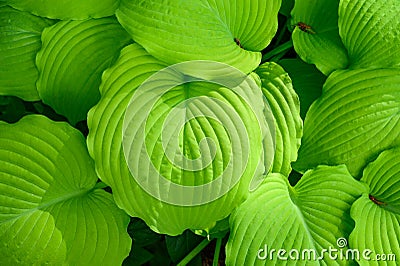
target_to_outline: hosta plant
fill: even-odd
[[[45,1],[0,0],[0,265],[340,265],[400,265],[400,109],[399,4],[397,0],[325,0],[165,0]]]

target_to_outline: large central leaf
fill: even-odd
[[[96,188],[97,177],[94,168],[94,164],[87,152],[83,136],[75,129],[65,123],[52,122],[44,116],[26,116],[16,124],[0,123],[0,265],[7,265],[108,265],[121,263],[129,252],[131,241],[126,231],[129,219],[125,213],[116,207],[111,195],[103,190]]]
[[[198,59],[212,60],[226,63],[236,67],[247,74],[257,67],[261,59],[260,51],[268,45],[277,30],[277,16],[281,1],[277,0],[193,0],[146,0],[134,1],[122,0],[116,14],[121,24],[132,36],[134,40],[140,44],[151,54],[169,64]]]
[[[260,164],[263,135],[261,131],[264,103],[260,88],[256,85],[243,91],[242,97],[235,91],[215,84],[194,82],[181,85],[177,84],[163,93],[163,87],[170,84],[170,76],[155,80],[156,75],[146,82],[147,86],[144,90],[138,88],[145,79],[164,68],[163,64],[151,56],[139,45],[135,44],[124,48],[117,64],[104,73],[101,89],[102,99],[89,113],[89,129],[88,146],[101,179],[112,187],[116,202],[131,215],[140,217],[156,231],[173,235],[180,234],[186,229],[206,229],[212,227],[215,222],[226,217],[247,196],[252,179],[265,170]],[[182,84],[189,77],[179,73],[176,78]],[[267,156],[273,157],[273,146],[266,151]],[[224,172],[223,179],[218,178]]]

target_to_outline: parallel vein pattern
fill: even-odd
[[[377,254],[394,255],[391,259],[386,261],[387,265],[398,265],[400,261],[400,181],[399,177],[400,173],[400,161],[399,157],[400,149],[396,148],[382,152],[377,159],[364,170],[364,174],[361,180],[369,185],[369,192],[365,194],[355,202],[351,209],[351,216],[355,221],[355,228],[350,236],[350,243],[352,247],[361,250],[370,249],[372,252],[370,256],[372,260],[365,260],[363,257],[359,265],[379,265],[379,262],[375,260]]]
[[[296,51],[305,62],[315,64],[320,71],[326,75],[328,75],[335,70],[347,68],[348,64],[347,52],[339,36],[338,23],[338,16],[337,12],[339,3],[339,0],[317,1],[319,0],[296,0],[295,5],[292,11],[292,17],[291,24],[295,28],[292,35],[294,47]],[[300,29],[299,23],[304,24],[311,29]]]
[[[363,185],[352,178],[345,166],[332,167],[321,166],[306,173],[295,187],[290,187],[285,177],[279,174],[272,174],[267,177],[266,182],[247,199],[230,217],[231,233],[226,247],[227,255],[227,265],[281,265],[282,261],[288,265],[320,265],[319,261],[324,265],[346,265],[346,261],[339,260],[335,261],[325,255],[322,260],[311,259],[322,256],[321,249],[336,248],[336,240],[341,237],[347,237],[350,233],[353,224],[349,214],[350,206],[365,189]],[[288,260],[278,260],[276,251],[271,257],[271,249],[284,249],[288,252],[284,255]],[[306,255],[305,259],[301,257],[305,249],[311,249],[311,255]],[[295,248],[300,254],[292,254],[292,259],[288,253]]]
[[[28,101],[35,101],[40,99],[36,89],[36,82],[38,78],[38,71],[35,65],[35,57],[41,46],[41,34],[44,28],[54,24],[51,20],[40,18],[26,12],[20,12],[10,7],[0,5],[0,95],[7,95],[16,96]]]
[[[295,170],[304,171],[321,164],[337,165],[342,163],[346,164],[351,174],[356,177],[360,178],[362,169],[382,151],[393,146],[400,144],[400,97],[400,69],[389,69],[367,70],[368,69],[337,71],[328,78],[323,89],[323,95],[311,107],[306,117],[304,127],[304,136],[299,152],[299,159],[294,165]]]
[[[294,90],[295,90],[299,97],[300,103],[300,114],[302,119],[304,119],[309,108],[314,101],[321,96],[323,84],[325,83],[326,77],[313,65],[308,64],[298,58],[294,59],[284,59],[279,61],[279,63],[285,70],[289,75],[293,83]]]
[[[88,122],[89,128],[88,145],[90,153],[96,163],[96,167],[101,179],[112,187],[117,204],[131,215],[142,218],[154,231],[176,235],[187,229],[207,229],[213,226],[215,222],[228,216],[234,207],[244,200],[249,192],[250,181],[258,171],[257,167],[261,157],[261,136],[257,121],[247,104],[231,90],[219,86],[202,83],[190,83],[176,87],[168,91],[153,105],[149,103],[153,97],[158,97],[158,91],[168,80],[153,82],[154,86],[141,94],[136,91],[145,79],[164,68],[163,64],[150,55],[140,45],[134,44],[123,49],[120,57],[115,65],[104,73],[101,88],[102,99],[90,112]],[[195,206],[198,198],[207,197],[214,193],[218,193],[222,186],[230,185],[231,180],[219,186],[212,187],[211,191],[205,189],[200,193],[192,193],[188,198],[184,194],[172,193],[171,183],[194,187],[212,182],[222,172],[233,157],[234,163],[230,173],[236,175],[241,166],[244,170],[239,182],[226,194],[209,203]],[[192,205],[168,204],[157,199],[159,195],[194,200]],[[248,145],[249,154],[244,149],[232,154],[233,142],[243,146],[246,142],[236,139],[232,132],[240,135],[238,139],[243,140],[251,136]],[[252,91],[247,91],[256,106],[263,106],[261,91],[257,88],[258,95]],[[145,180],[157,192],[156,196],[148,194],[139,184],[138,179]],[[217,154],[209,164],[204,161],[195,162],[204,151]],[[208,146],[209,150],[201,148],[201,141],[207,138],[212,139],[215,146]],[[153,170],[171,182],[164,186],[153,174]],[[249,135],[245,135],[236,127],[239,122],[245,126]],[[222,125],[214,117],[225,119],[227,123]],[[201,165],[200,169],[192,171],[184,169]],[[134,93],[136,98],[129,106],[129,111],[125,112]],[[145,124],[145,131],[142,136],[139,129]],[[125,114],[127,123],[122,129]],[[126,137],[122,143],[123,133]],[[147,114],[148,106],[152,107]],[[125,159],[124,150],[128,153]],[[128,165],[133,169],[131,174]]]
[[[30,264],[54,264],[58,265],[69,264],[76,265],[121,263],[129,252],[131,241],[126,231],[129,220],[128,216],[116,207],[111,195],[94,187],[97,179],[94,169],[94,164],[87,152],[83,136],[66,123],[53,122],[42,116],[33,115],[25,117],[15,124],[0,123],[0,261],[1,265]]]
[[[400,19],[399,15],[400,11],[400,6],[398,0],[379,0],[375,1],[363,0],[356,1],[346,0],[341,0],[339,7],[339,27],[340,35],[347,50],[349,55],[351,68],[372,67],[391,67],[400,65],[400,52],[398,43],[400,42]]]
[[[100,97],[98,89],[101,81],[102,72],[112,64],[119,54],[121,48],[130,42],[130,38],[124,30],[114,18],[104,18],[102,19],[94,19],[82,21],[63,21],[59,22],[53,26],[44,30],[42,38],[43,46],[37,55],[37,63],[40,73],[39,81],[37,83],[39,95],[44,102],[49,105],[60,114],[66,116],[73,125],[86,118],[87,112],[92,106],[96,104]]]
[[[263,64],[255,71],[261,79],[262,83],[262,90],[271,109],[275,122],[276,133],[275,150],[274,160],[272,168],[272,172],[279,173],[288,176],[291,171],[291,162],[296,161],[297,157],[297,152],[300,146],[300,142],[302,135],[303,122],[300,116],[300,105],[299,98],[293,88],[291,79],[287,73],[278,65],[272,62]]]
[[[119,0],[101,0],[103,1],[91,0],[80,1],[78,0],[43,0],[39,1],[33,0],[3,0],[9,5],[15,8],[23,11],[27,11],[38,16],[51,18],[65,20],[81,20],[89,18],[99,18],[114,15],[115,11],[119,4]]]
[[[249,73],[257,67],[261,59],[260,51],[268,45],[277,30],[277,16],[281,1],[277,0],[268,1],[264,0],[254,0],[248,1],[241,0],[229,1],[225,0],[179,1],[164,0],[138,1],[122,0],[116,14],[121,25],[130,33],[134,40],[144,47],[148,52],[157,58],[169,64],[192,60],[213,60],[229,64],[236,67],[245,73]]]

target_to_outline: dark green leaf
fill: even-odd
[[[168,251],[169,254],[173,262],[178,262],[181,260],[201,242],[204,238],[193,233],[189,230],[185,230],[184,233],[178,236],[166,236],[166,243]]]
[[[14,123],[21,119],[24,115],[28,113],[22,100],[16,97],[2,96],[0,96],[0,119],[9,123]]]
[[[145,223],[145,222],[140,219],[136,218],[131,218],[131,221],[128,227],[128,232],[133,240],[134,242],[134,246],[142,247],[145,246],[149,245],[161,240],[161,235],[158,234],[151,230]]]
[[[314,65],[308,64],[303,61],[299,59],[284,59],[278,62],[288,73],[293,82],[293,86],[295,90],[299,96],[300,100],[300,113],[302,118],[305,119],[306,114],[308,110],[311,105],[317,98],[321,96],[322,92],[322,88],[326,78]]]
[[[290,17],[290,13],[292,9],[294,6],[295,0],[282,0],[282,3],[279,12],[280,13],[285,16],[288,17]]]
[[[130,254],[124,261],[122,265],[125,266],[139,266],[144,264],[148,262],[154,258],[154,255],[150,252],[144,248],[141,247],[134,244]]]

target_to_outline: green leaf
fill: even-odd
[[[65,20],[74,19],[82,20],[88,18],[99,18],[114,15],[116,9],[118,8],[119,0],[104,0],[100,1],[94,0],[87,0],[83,1],[73,0],[43,0],[39,1],[33,0],[4,0],[7,4],[17,9],[30,12],[31,13],[43,17]]]
[[[384,255],[394,254],[396,256],[389,261],[388,260],[386,265],[398,265],[400,261],[400,181],[399,177],[400,173],[400,160],[399,158],[400,148],[383,151],[376,160],[368,165],[363,174],[362,181],[369,185],[369,192],[362,195],[354,204],[351,209],[351,216],[355,221],[355,228],[350,236],[350,243],[352,248],[357,249],[361,252],[368,249],[371,251],[368,255],[373,260],[368,260],[361,255],[360,265],[381,265],[375,260],[377,254]]]
[[[186,255],[190,253],[194,248],[204,240],[204,237],[199,236],[193,233],[189,230],[185,230],[182,235],[174,236],[166,236],[166,245],[168,250],[168,254],[169,254],[173,262],[176,263],[183,259]]]
[[[163,61],[170,64],[191,60],[213,60],[229,64],[239,69],[245,73],[249,73],[259,65],[261,58],[261,51],[269,44],[276,32],[278,26],[277,15],[282,0],[224,0],[186,1],[164,0],[136,1],[122,0],[116,14],[122,26],[130,33],[134,40],[144,47],[150,54]]]
[[[132,220],[128,227],[128,232],[134,242],[134,246],[138,246],[141,247],[149,245],[161,240],[161,235],[158,234],[153,231],[146,225],[144,221],[141,220],[136,218],[132,218]]]
[[[346,261],[330,259],[327,253],[322,253],[322,249],[337,248],[337,239],[348,237],[354,225],[349,213],[351,205],[365,190],[364,186],[350,175],[345,166],[334,167],[320,166],[314,170],[307,171],[295,187],[291,187],[286,178],[280,174],[270,174],[261,187],[253,193],[249,197],[231,216],[230,222],[231,226],[231,232],[226,248],[227,258],[226,265],[281,265],[285,263],[292,265],[321,265],[314,257],[323,256],[322,264],[337,265],[346,265]],[[283,255],[288,261],[279,260],[276,253],[280,249],[284,249],[288,252]],[[298,254],[290,251],[293,249],[297,250]],[[275,253],[271,250],[275,248]]]
[[[73,125],[82,120],[86,120],[88,110],[98,102],[100,95],[98,89],[101,82],[101,78],[102,72],[112,64],[118,56],[121,48],[130,42],[130,38],[123,28],[120,26],[115,18],[104,18],[102,19],[94,19],[82,21],[62,21],[44,30],[42,38],[43,46],[37,56],[37,65],[40,72],[40,76],[37,85],[39,94],[44,103],[48,104],[58,113],[66,116]]]
[[[35,16],[26,12],[21,12],[7,6],[1,6],[0,12],[0,95],[5,95],[16,96],[28,101],[40,100],[35,86],[38,76],[38,72],[35,63],[35,57],[41,46],[41,41],[40,37],[43,29],[48,26],[50,26],[53,22],[49,20]]]
[[[118,264],[128,255],[131,241],[126,231],[129,220],[127,215],[116,207],[111,195],[103,190],[95,188],[97,178],[94,168],[94,164],[87,152],[83,136],[75,129],[63,122],[53,122],[44,116],[33,115],[22,118],[17,124],[0,123],[0,264],[5,265],[28,264],[41,265],[46,264],[59,265],[70,264],[75,265]]]
[[[285,70],[289,75],[292,80],[294,89],[299,96],[300,102],[300,110],[301,118],[304,119],[309,108],[314,101],[321,96],[322,92],[322,87],[327,78],[319,71],[318,71],[314,65],[308,64],[299,59],[284,59],[279,61],[279,63]]]
[[[370,189],[369,193],[375,198],[382,202],[381,206],[384,210],[392,212],[400,216],[400,179],[398,178],[400,171],[400,160],[399,156],[400,149],[398,148],[383,151],[374,162],[370,163],[364,171],[363,176],[361,180],[369,185]]]
[[[161,242],[157,242],[159,243],[154,244],[147,249],[153,254],[153,257],[149,263],[149,265],[156,265],[154,266],[161,265],[171,265],[172,263],[170,256],[169,256],[165,241],[165,239]]]
[[[20,99],[16,97],[4,96],[0,96],[0,120],[10,123],[14,123],[21,119],[27,112],[23,101]]]
[[[339,36],[338,21],[338,11],[339,0],[327,0],[323,1],[315,0],[296,0],[295,5],[292,11],[292,26],[295,27],[292,35],[294,47],[301,59],[308,63],[315,64],[320,71],[326,75],[328,75],[335,70],[347,68],[349,63],[346,50]],[[302,30],[301,24],[304,25]]]
[[[279,13],[287,17],[290,17],[291,10],[292,10],[294,6],[295,0],[282,0],[282,3],[280,8]]]
[[[239,89],[233,90],[213,84],[201,82],[180,85],[162,94],[158,92],[171,83],[169,75],[162,80],[151,79],[141,91],[135,91],[148,77],[164,68],[163,64],[151,56],[136,43],[123,49],[120,57],[115,65],[104,73],[101,88],[102,99],[89,113],[88,120],[89,132],[88,145],[91,156],[95,159],[97,172],[102,180],[111,186],[117,204],[132,216],[141,218],[156,232],[177,235],[188,229],[209,229],[218,221],[228,216],[233,209],[245,199],[249,192],[250,181],[265,171],[260,165],[264,122],[263,118],[264,104],[259,86],[244,88],[240,97]],[[176,72],[177,80],[182,83],[189,77]],[[271,158],[274,149],[270,148],[265,152]],[[226,186],[219,183],[224,178],[229,178]],[[206,141],[199,144],[205,137],[214,143]],[[188,164],[184,167],[179,164],[183,161]],[[252,82],[247,76],[243,75],[248,82]],[[188,62],[191,66],[198,63]],[[129,103],[134,94],[135,98]],[[156,99],[153,106],[152,99]],[[222,125],[221,120],[227,122]],[[230,153],[233,148],[236,152]]]
[[[346,164],[351,174],[357,178],[361,176],[362,169],[382,151],[393,146],[400,144],[400,137],[398,133],[400,129],[400,69],[368,69],[336,71],[327,79],[323,89],[323,95],[311,107],[306,117],[304,125],[304,135],[300,149],[298,161],[293,164],[293,168],[301,172],[321,164],[335,165],[340,164]]]
[[[228,234],[229,230],[229,216],[219,221],[209,230],[195,230],[194,233],[201,236],[206,237],[209,239],[220,238],[222,238]]]
[[[297,152],[300,146],[300,140],[302,136],[302,130],[303,124],[300,115],[300,104],[298,96],[293,88],[291,79],[281,66],[273,62],[267,62],[262,65],[255,71],[261,79],[262,83],[262,91],[270,107],[274,118],[276,131],[275,134],[276,139],[275,144],[275,151],[274,160],[271,172],[281,173],[286,176],[288,176],[291,170],[291,162],[296,161],[297,157]]]
[[[144,264],[150,261],[154,258],[154,254],[153,254],[146,249],[142,247],[135,245],[134,244],[131,251],[131,255],[127,258],[124,261],[122,265],[131,266],[139,266]]]
[[[339,31],[344,44],[348,51],[351,68],[380,67],[400,66],[400,49],[398,44],[400,41],[399,27],[400,29],[400,6],[398,0],[378,0],[374,1],[364,0],[353,1],[349,0],[341,0],[339,8]]]

